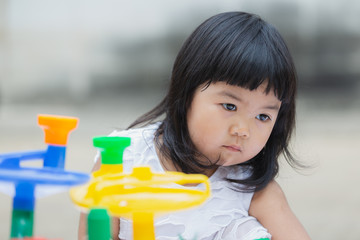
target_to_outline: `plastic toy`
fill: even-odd
[[[103,208],[95,208],[91,209],[88,215],[87,222],[88,220],[88,240],[107,240],[111,239],[111,219],[109,214],[107,210]]]
[[[72,186],[84,183],[89,180],[88,174],[65,171],[64,169],[67,139],[69,132],[76,128],[78,120],[77,118],[51,115],[38,115],[38,123],[45,133],[45,143],[48,145],[46,150],[29,151],[0,154],[0,183],[7,188],[2,188],[3,192],[13,197],[13,206],[10,239],[33,239],[33,229],[34,211],[36,198],[48,195],[65,190]],[[20,167],[20,162],[31,160],[43,160],[43,168]]]
[[[94,177],[102,176],[106,174],[113,174],[122,173],[123,169],[123,152],[126,147],[130,146],[131,139],[123,137],[97,137],[93,139],[93,145],[99,149],[101,154],[101,165],[99,170],[93,173]]]
[[[154,216],[172,211],[179,210],[195,206],[204,202],[210,196],[210,188],[208,178],[200,174],[187,174],[176,172],[156,173],[152,173],[149,167],[135,167],[130,175],[122,172],[122,167],[118,166],[122,164],[122,153],[125,147],[129,145],[131,139],[118,137],[102,137],[94,139],[94,146],[101,147],[102,165],[98,172],[94,172],[93,177],[87,184],[81,186],[75,187],[70,190],[70,196],[75,204],[86,209],[100,208],[107,209],[111,215],[119,217],[125,217],[133,220],[133,228],[134,240],[155,240],[154,225]],[[188,184],[204,184],[204,190],[188,188],[181,186]],[[110,167],[114,167],[119,172],[113,171],[104,171]],[[89,231],[89,240],[92,234],[96,234]],[[109,153],[118,152],[114,156]],[[104,164],[115,164],[112,166],[107,166]]]

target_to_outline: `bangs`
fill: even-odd
[[[294,97],[296,86],[296,77],[295,68],[289,51],[284,41],[276,29],[259,18],[253,15],[252,19],[246,19],[246,23],[240,19],[232,20],[232,18],[227,19],[219,23],[216,27],[223,29],[221,33],[215,29],[211,29],[212,33],[207,36],[212,41],[207,40],[208,44],[206,47],[209,51],[203,56],[201,65],[205,68],[200,71],[206,74],[208,83],[221,81],[251,90],[258,88],[262,83],[267,82],[266,94],[273,90],[278,99],[285,102]]]

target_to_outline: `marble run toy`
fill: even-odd
[[[111,239],[111,218],[109,214],[107,209],[103,208],[91,208],[89,212],[87,220],[88,228],[88,240],[107,240]]]
[[[134,240],[155,240],[154,223],[154,216],[172,211],[184,209],[198,205],[204,202],[210,196],[210,188],[208,178],[200,174],[186,174],[177,172],[153,173],[148,166],[134,167],[132,173],[126,174],[122,172],[122,156],[124,148],[130,145],[130,139],[119,137],[101,137],[99,138],[94,138],[94,146],[101,148],[102,165],[99,171],[93,173],[92,179],[86,184],[81,186],[75,187],[70,190],[70,196],[75,204],[86,209],[91,209],[88,218],[88,226],[89,240],[108,240],[110,232],[108,225],[109,221],[106,215],[108,210],[110,215],[132,219],[133,223],[133,232]],[[204,189],[202,190],[180,186],[188,184],[204,184]],[[91,224],[98,226],[100,221],[106,230],[95,227]]]
[[[50,115],[38,115],[38,124],[44,130],[47,149],[43,150],[29,151],[0,154],[0,184],[7,187],[0,188],[4,193],[13,197],[13,204],[10,239],[37,239],[33,237],[34,213],[36,198],[52,194],[68,189],[69,187],[87,182],[89,178],[88,174],[66,171],[64,170],[67,139],[68,135],[77,125],[78,119],[70,117]],[[19,163],[30,160],[43,160],[43,168],[22,167]]]

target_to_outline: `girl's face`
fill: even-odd
[[[223,82],[211,83],[206,89],[204,85],[199,87],[195,92],[194,97],[187,114],[187,123],[190,136],[197,150],[213,162],[219,160],[218,165],[227,166],[242,163],[256,156],[262,149],[265,145],[271,133],[277,118],[281,103],[271,90],[267,95],[265,91],[267,83],[264,83],[255,90],[251,91],[241,87],[229,85]],[[202,159],[206,164],[206,159]]]

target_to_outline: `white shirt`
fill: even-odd
[[[271,238],[271,236],[263,226],[253,217],[249,216],[248,212],[253,193],[247,193],[236,191],[231,183],[224,179],[229,178],[241,179],[245,178],[248,174],[241,166],[232,166],[226,167],[220,166],[213,175],[209,178],[211,187],[211,195],[207,201],[200,206],[190,209],[171,213],[155,218],[154,222],[155,226],[155,234],[157,240],[179,240],[179,234],[183,239],[190,240],[211,240],[215,239],[230,240],[251,240],[263,238]],[[120,131],[114,131],[110,136],[122,136],[131,138],[131,145],[124,150],[123,163],[124,172],[128,173],[132,172],[132,167],[146,165],[150,166],[153,172],[164,172],[156,152],[154,142],[154,133],[160,124],[154,124],[143,128]],[[119,238],[128,240],[133,239],[132,226],[131,220],[120,218],[120,229]]]

